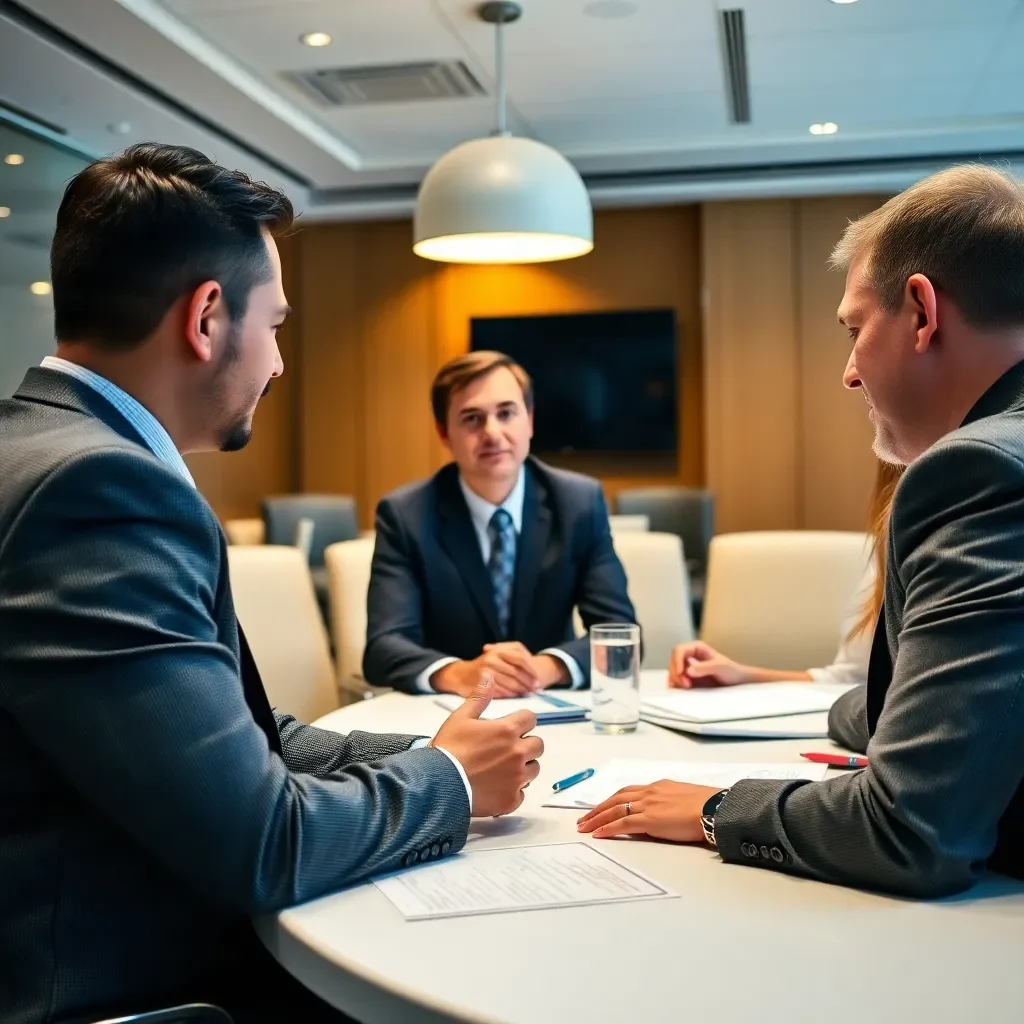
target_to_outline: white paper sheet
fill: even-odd
[[[475,851],[376,880],[373,884],[409,920],[418,920],[663,898],[677,895],[583,842]]]
[[[825,777],[828,766],[814,763],[700,762],[660,761],[632,759],[615,759],[598,769],[591,778],[569,789],[551,795],[543,806],[581,809],[595,806],[626,786],[645,785],[664,779],[723,789],[730,787],[742,779],[766,779],[819,781]]]
[[[661,694],[642,695],[641,708],[649,710],[661,717],[674,718],[692,722],[714,722],[740,720],[827,711],[838,697],[835,690],[827,690],[807,683],[793,682],[780,682],[682,690],[671,690]]]
[[[571,697],[559,694],[557,699],[573,706],[561,707],[539,696],[520,698],[493,699],[480,717],[486,720],[492,720],[504,717],[520,710],[532,711],[538,718],[569,714],[580,709],[589,708],[589,694],[580,695],[585,699],[578,699],[575,694]],[[449,711],[453,711],[464,702],[461,696],[445,694],[434,697],[434,702]]]

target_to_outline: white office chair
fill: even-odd
[[[372,686],[363,679],[362,663],[367,631],[367,600],[375,538],[371,536],[332,544],[325,549],[324,555],[328,576],[331,630],[334,643],[338,686],[343,698],[361,699],[388,692],[389,688]]]
[[[609,515],[609,524],[612,534],[624,532],[644,532],[650,530],[650,518],[646,515]]]
[[[837,650],[844,614],[865,570],[870,548],[864,533],[831,531],[771,531],[718,535],[711,542],[701,638],[736,661],[777,669],[802,669],[831,663]]]
[[[648,669],[667,669],[672,649],[677,644],[691,641],[695,636],[688,578],[681,539],[675,534],[628,531],[612,535],[613,545],[626,573],[629,595],[635,610],[637,622],[641,625],[644,651],[642,667]],[[578,610],[573,614],[577,635],[583,635],[584,631]]]
[[[280,712],[292,714],[301,721],[310,722],[337,708],[339,701],[326,632],[318,607],[308,565],[302,552],[296,547],[280,545],[228,546],[228,557],[233,598],[239,621],[245,632],[271,704]]]
[[[224,530],[230,544],[242,546],[249,545],[262,545],[265,541],[265,531],[262,519],[252,518],[250,519],[232,519],[224,521]]]

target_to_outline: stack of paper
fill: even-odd
[[[421,866],[373,881],[377,888],[407,919],[412,921],[480,914],[533,910],[672,897],[676,894],[615,860],[609,854],[581,841],[558,844],[474,851],[440,862]]]
[[[792,737],[796,738],[819,737],[827,734],[827,712],[843,689],[835,687],[819,687],[803,682],[782,682],[682,690],[668,690],[658,694],[642,696],[641,715],[647,721],[665,727],[706,735],[731,736]]]
[[[588,714],[588,708],[583,702],[589,698],[589,694],[583,695],[583,700],[575,700],[565,697],[546,694],[538,694],[530,697],[497,699],[492,700],[481,716],[485,721],[504,717],[520,710],[532,711],[536,716],[538,724],[555,724],[563,722],[576,722],[585,720]],[[463,697],[445,694],[435,697],[435,703],[449,711],[453,711],[463,703]]]
[[[641,786],[664,780],[668,780],[724,789],[743,779],[804,780],[819,781],[825,777],[828,765],[810,763],[736,762],[697,762],[614,759],[596,771],[588,780],[568,790],[554,794],[544,803],[546,807],[586,808],[596,806],[626,786]]]

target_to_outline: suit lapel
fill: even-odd
[[[526,627],[533,611],[534,597],[544,558],[549,545],[551,526],[551,513],[547,503],[547,492],[534,473],[527,468],[521,531],[518,543],[511,623],[511,636],[522,639],[526,632]]]
[[[438,475],[439,542],[452,560],[495,640],[501,639],[491,580],[484,565],[478,540],[467,506],[458,486],[457,470],[452,465]]]
[[[244,698],[254,719],[266,736],[271,751],[281,756],[283,751],[275,717],[266,695],[257,666],[240,623],[237,624],[240,654],[240,667]]]

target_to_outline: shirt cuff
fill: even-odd
[[[581,689],[585,684],[585,678],[582,670],[577,661],[563,650],[556,648],[548,648],[538,653],[549,655],[557,658],[565,664],[570,674],[571,686],[572,689]]]
[[[439,659],[430,665],[416,677],[415,684],[416,689],[419,693],[428,694],[432,694],[436,692],[430,681],[432,676],[442,668],[459,660],[459,659],[451,657]]]

